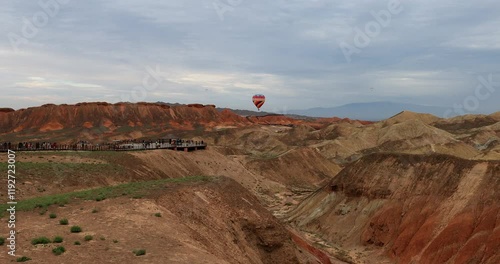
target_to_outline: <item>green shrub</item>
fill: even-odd
[[[63,237],[59,236],[57,236],[53,239],[53,243],[62,243],[63,241]]]
[[[96,208],[95,207],[92,211],[92,213],[96,213],[100,211]]]
[[[59,222],[60,224],[61,225],[68,225],[68,220],[64,218],[62,220],[61,218]]]
[[[51,251],[56,255],[60,255],[66,251],[64,247],[60,246],[55,248]]]
[[[91,235],[86,235],[84,238],[85,241],[89,241],[93,239],[93,236]]]
[[[54,213],[52,213],[48,216],[53,219],[57,217],[58,216]]]
[[[118,240],[114,239],[113,242],[114,243],[118,243]]]
[[[51,243],[50,239],[49,239],[46,237],[40,237],[32,239],[31,243],[34,245],[41,244],[47,244]]]
[[[5,238],[4,237],[0,237],[0,245],[4,245],[5,241]]]
[[[18,258],[17,257],[16,262],[25,262],[31,260],[31,258],[24,256]]]
[[[97,196],[95,200],[97,201],[101,201],[106,199],[106,197],[102,195],[99,195],[98,198]]]
[[[145,255],[146,254],[146,250],[144,249],[141,249],[137,250],[133,250],[133,253],[137,256]]]
[[[155,213],[154,215],[157,217],[161,217],[162,216],[161,213]]]
[[[102,236],[101,235],[100,240],[104,241],[105,239],[106,238]]]
[[[76,241],[75,240],[74,245],[80,245],[82,244],[78,241]]]
[[[70,229],[71,232],[74,233],[78,233],[82,231],[81,227],[77,226],[72,226]]]

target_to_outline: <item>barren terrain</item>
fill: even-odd
[[[23,202],[19,212],[19,254],[25,255],[40,263],[76,263],[94,260],[98,262],[151,263],[500,263],[500,237],[498,221],[500,214],[500,119],[498,114],[459,117],[448,119],[405,111],[389,119],[374,123],[337,119],[294,120],[285,116],[241,117],[228,110],[217,112],[213,106],[196,105],[171,107],[158,104],[94,104],[72,106],[47,106],[19,111],[2,110],[0,114],[0,140],[62,140],[69,142],[75,138],[93,140],[157,138],[174,136],[208,142],[208,148],[202,151],[184,152],[161,150],[123,152],[82,152],[61,151],[19,152],[17,158],[17,199]],[[51,238],[63,235],[66,252],[59,257],[51,253],[54,243],[43,246],[30,245],[30,240],[41,235]],[[76,234],[68,232],[73,222],[83,227],[83,232]],[[134,256],[133,249],[146,249],[146,255]],[[59,226],[59,218],[68,218],[70,226]],[[0,169],[6,170],[6,156],[2,154]],[[89,233],[95,239],[85,242],[82,238]],[[6,225],[0,227],[2,234],[8,232]],[[56,113],[50,117],[42,118],[48,112]],[[6,198],[4,193],[0,193],[3,205]],[[55,219],[48,218],[50,213],[58,215]],[[72,245],[78,239],[82,245]]]

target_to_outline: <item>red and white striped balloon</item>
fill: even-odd
[[[252,97],[252,100],[254,104],[260,112],[260,109],[263,105],[265,102],[265,96],[261,94],[257,94]]]

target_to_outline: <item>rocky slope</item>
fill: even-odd
[[[326,185],[303,202],[290,215],[289,220],[303,230],[317,234],[330,243],[342,246],[354,255],[361,248],[383,251],[394,263],[500,263],[500,224],[498,220],[500,215],[500,161],[471,161],[444,155],[423,156],[419,155],[374,154],[362,158],[344,169]],[[373,263],[369,254],[359,258],[361,263]]]
[[[150,192],[143,198],[122,197],[106,199],[100,202],[73,200],[63,207],[51,206],[48,210],[61,218],[67,218],[71,225],[78,225],[83,229],[82,233],[70,233],[68,225],[59,225],[58,219],[52,219],[35,211],[27,212],[17,212],[17,256],[29,256],[34,263],[217,263],[251,263],[260,264],[283,263],[314,263],[314,257],[299,251],[286,228],[263,207],[253,195],[230,178],[213,178],[209,181],[185,183],[168,183],[161,189]],[[62,243],[35,246],[30,244],[32,238],[45,236],[51,239],[56,236],[60,236],[64,239]],[[57,246],[63,246],[67,250],[60,256],[54,255],[51,250]],[[0,263],[7,263],[15,259],[5,253],[0,256]],[[136,249],[146,249],[146,254],[142,256],[135,256],[132,251]],[[1,225],[0,230],[3,234],[8,232],[7,225]],[[92,235],[93,239],[89,241],[84,240],[85,235]],[[74,241],[80,241],[82,245],[74,245]]]

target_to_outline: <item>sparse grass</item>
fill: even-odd
[[[146,250],[144,249],[141,249],[137,250],[133,250],[133,253],[137,256],[145,255],[146,254]]]
[[[25,262],[31,260],[31,258],[24,256],[18,258],[17,257],[16,262]]]
[[[61,218],[59,222],[60,224],[61,225],[68,225],[69,222],[68,219],[64,218],[62,220]]]
[[[60,246],[55,248],[51,251],[56,255],[60,255],[66,251],[64,247],[62,246]]]
[[[155,213],[154,215],[157,217],[162,217],[161,213]]]
[[[47,244],[51,243],[50,239],[46,237],[40,237],[32,239],[31,243],[32,245],[43,244]]]
[[[63,241],[63,237],[59,236],[57,236],[53,239],[53,243],[62,243]]]
[[[82,231],[81,227],[79,226],[72,226],[70,229],[71,233],[78,233]]]
[[[80,245],[82,244],[78,241],[76,241],[75,240],[74,245]]]
[[[49,218],[53,219],[57,217],[58,216],[54,213],[50,213],[52,214],[49,214]]]
[[[257,153],[252,155],[251,158],[259,160],[269,160],[274,159],[280,156],[282,154],[268,153]]]
[[[210,177],[204,176],[190,176],[192,177],[176,178],[172,178],[150,181],[136,182],[87,190],[75,192],[37,197],[17,202],[16,210],[21,211],[30,211],[36,208],[43,208],[45,211],[48,206],[56,204],[63,205],[68,203],[73,199],[95,200],[99,197],[105,199],[118,197],[124,194],[136,198],[142,198],[152,191],[162,189],[166,183],[185,183],[205,181],[210,181]],[[0,217],[5,213],[8,208],[7,204],[0,204]]]
[[[86,235],[84,238],[85,241],[89,241],[93,239],[93,236],[91,235]]]

